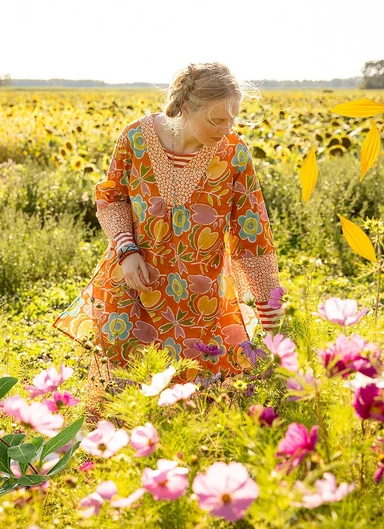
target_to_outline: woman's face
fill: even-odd
[[[187,128],[188,133],[192,134],[198,141],[207,146],[213,146],[222,139],[224,135],[229,135],[234,122],[234,118],[232,118],[229,111],[236,117],[240,110],[240,103],[236,100],[231,100],[229,110],[228,109],[225,101],[219,102],[209,109],[192,116],[188,119]]]

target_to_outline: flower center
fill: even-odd
[[[227,504],[231,502],[231,497],[228,493],[224,493],[222,496],[222,499],[223,503]]]
[[[101,443],[98,445],[98,449],[103,452],[104,451],[107,449],[107,445],[105,443]]]

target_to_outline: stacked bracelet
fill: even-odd
[[[132,254],[133,253],[138,253],[142,255],[141,251],[137,245],[133,243],[129,243],[124,245],[120,248],[118,252],[118,256],[119,264],[121,264],[125,257]]]

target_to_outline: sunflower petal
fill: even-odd
[[[375,162],[377,158],[380,151],[381,141],[381,136],[379,131],[374,120],[371,118],[371,128],[364,141],[362,145],[361,154],[361,165],[360,182],[362,181],[366,173],[372,166]]]
[[[331,112],[337,113],[337,114],[349,117],[372,117],[380,113],[384,112],[384,105],[373,101],[369,99],[362,99],[353,101],[337,105],[331,109]]]
[[[315,147],[313,144],[300,169],[299,177],[302,187],[302,199],[305,203],[308,201],[315,187],[317,181],[318,175],[318,169],[316,157],[315,152]]]
[[[367,259],[372,262],[377,262],[374,248],[369,238],[360,227],[359,228],[356,224],[339,214],[337,214],[340,218],[343,234],[347,242],[354,252]]]

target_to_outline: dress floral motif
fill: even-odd
[[[98,263],[88,284],[66,310],[52,324],[73,339],[80,341],[92,331],[95,343],[114,364],[124,367],[133,347],[155,343],[167,348],[171,356],[195,358],[203,368],[213,374],[221,370],[223,378],[250,365],[239,344],[250,339],[258,322],[253,310],[241,301],[246,292],[252,292],[257,303],[266,305],[272,289],[280,286],[274,241],[259,181],[254,170],[251,154],[245,142],[233,131],[212,147],[203,146],[181,169],[175,169],[176,195],[173,195],[173,167],[156,133],[153,120],[154,114],[149,114],[128,124],[118,137],[106,180],[97,183],[95,189],[98,219],[108,237],[110,243]],[[114,239],[117,233],[130,232],[143,253],[150,280],[151,293],[141,292],[127,286],[118,263]],[[217,357],[206,354],[196,348],[195,343],[216,346],[222,352]],[[180,375],[179,382],[194,380],[198,373],[194,368]]]

